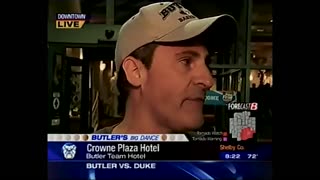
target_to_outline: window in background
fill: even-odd
[[[270,69],[272,65],[272,46],[273,48],[272,39],[272,6],[271,1],[265,1],[267,0],[260,1],[256,0],[252,0],[253,4],[252,3],[251,34],[251,41],[250,45],[251,53],[250,51],[251,59],[251,66],[261,67],[265,66],[269,66]]]
[[[272,66],[272,42],[251,42],[251,65],[254,66]]]
[[[272,51],[273,47],[272,38],[272,25],[273,21],[272,14],[272,5],[271,1],[265,0],[252,0],[251,33],[251,41],[249,45],[250,51],[249,64],[251,68],[249,77],[250,81],[250,102],[258,102],[258,109],[256,114],[257,124],[258,140],[263,141],[267,140],[269,142],[272,138],[272,110],[271,108],[272,90],[273,81],[272,66],[273,61],[272,56]]]

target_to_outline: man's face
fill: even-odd
[[[203,112],[202,110],[205,97],[205,92],[213,85],[214,81],[209,70],[208,69],[205,61],[208,57],[207,49],[203,46],[199,45],[183,47],[179,46],[160,46],[155,50],[151,67],[148,71],[145,83],[143,85],[143,91],[142,93],[147,104],[150,108],[155,117],[161,125],[174,131],[190,130],[192,129],[199,128],[203,123]]]

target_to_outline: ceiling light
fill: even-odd
[[[272,23],[273,21],[271,18],[270,22]]]
[[[251,72],[250,74],[249,79],[251,82],[253,80],[253,76]]]
[[[100,71],[104,71],[106,67],[106,64],[102,61],[100,61]]]
[[[257,29],[257,32],[264,32],[264,29]]]

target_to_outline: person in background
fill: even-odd
[[[117,72],[114,72],[114,74],[110,79],[110,86],[111,98],[110,96],[111,105],[110,116],[113,117],[119,117],[118,110],[118,97],[120,94],[119,90],[118,90],[116,82],[117,78]]]

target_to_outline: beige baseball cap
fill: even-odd
[[[195,16],[188,10],[178,3],[172,2],[161,2],[159,3],[154,3],[140,8],[139,12],[124,23],[119,32],[115,52],[115,59],[116,71],[119,71],[120,68],[124,59],[137,49],[142,46],[152,42],[175,42],[190,39],[201,34],[205,31],[210,29],[215,30],[220,29],[217,31],[212,31],[212,33],[216,33],[217,35],[211,37],[225,38],[230,39],[228,41],[236,39],[237,27],[235,19],[230,15],[225,14],[207,18],[200,19]],[[215,42],[214,38],[210,39],[210,41]]]

